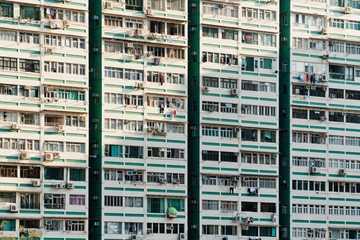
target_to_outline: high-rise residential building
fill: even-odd
[[[17,239],[24,237],[47,239],[86,239],[88,211],[87,197],[88,179],[88,93],[88,46],[87,13],[88,5],[86,0],[55,1],[13,0],[0,2],[0,150],[0,238],[13,237]]]
[[[279,46],[278,38],[279,32],[279,3],[275,1],[212,1],[202,0],[189,3],[189,109],[189,239],[254,239],[278,239],[278,211],[277,204],[279,200],[278,183],[278,127],[278,68]]]
[[[98,1],[90,1],[90,88],[90,146],[91,150],[90,171],[90,239],[162,239],[173,240],[186,238],[187,226],[187,63],[187,0],[120,0]]]
[[[358,239],[360,235],[359,218],[360,212],[359,203],[360,183],[359,179],[360,113],[359,101],[360,97],[360,17],[360,1],[344,0],[291,0],[281,2],[281,20],[280,89],[281,102],[280,111],[280,189],[281,239]]]

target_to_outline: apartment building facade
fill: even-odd
[[[88,35],[87,24],[88,4],[86,0],[62,1],[15,1],[0,1],[0,132],[0,235],[1,239],[24,237],[46,239],[60,238],[65,239],[87,239],[88,201],[87,197],[88,181],[88,65]]]
[[[307,1],[294,0],[281,2],[281,64],[280,91],[281,96],[280,117],[281,139],[280,176],[280,204],[281,224],[280,235],[281,239],[359,239],[359,191],[360,187],[359,178],[359,108],[358,99],[360,74],[359,61],[359,23],[360,6],[358,1],[318,0]]]
[[[91,1],[90,10],[92,14],[90,21],[90,30],[92,37],[90,45],[91,107],[91,122],[90,143],[92,147],[90,202],[91,209],[90,220],[90,239],[185,239],[187,234],[187,72],[187,2],[183,0],[119,1]]]
[[[279,4],[275,1],[208,1],[202,0],[189,3],[189,146],[189,239],[278,239],[278,212],[277,203],[279,199],[278,184],[278,103],[278,65],[279,49],[278,38]]]

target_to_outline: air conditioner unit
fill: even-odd
[[[40,186],[40,181],[38,180],[33,180],[32,182],[32,186]]]
[[[113,7],[113,2],[109,1],[106,1],[105,4],[105,8],[108,9],[112,9]]]
[[[175,184],[180,184],[180,179],[174,179],[173,182]]]
[[[230,92],[231,96],[237,96],[238,94],[238,89],[231,89]]]
[[[235,176],[237,177],[234,177],[234,181],[238,181],[236,182],[240,181],[240,177],[239,176]]]
[[[73,189],[74,187],[75,186],[71,183],[67,183],[69,184],[66,184],[66,188],[69,189]]]
[[[67,226],[68,225],[72,225],[72,221],[66,221]]]
[[[136,235],[132,235],[131,238],[132,240],[136,240],[137,238],[137,236]]]
[[[144,84],[142,83],[138,83],[137,88],[143,88],[144,86]]]
[[[179,235],[179,239],[182,240],[186,240],[187,238],[185,233],[180,233]]]
[[[9,210],[9,212],[13,213],[17,213],[18,211],[18,206],[16,205],[10,205]]]
[[[45,154],[44,160],[47,161],[53,161],[54,159],[53,153],[48,152],[46,153]]]
[[[350,7],[345,7],[345,12],[344,10],[345,14],[351,14],[352,12],[352,8]]]
[[[147,8],[146,13],[145,15],[148,16],[153,16],[154,14],[152,9],[148,9]]]
[[[233,221],[238,223],[241,222],[241,218],[240,215],[236,215],[233,219]]]
[[[225,4],[220,4],[219,7],[221,8],[225,8]]]
[[[206,93],[210,92],[209,91],[208,87],[204,86],[202,89],[202,92]]]
[[[58,125],[58,127],[56,128],[59,133],[64,132],[64,125]]]
[[[63,20],[63,25],[66,29],[67,28],[71,25],[70,24],[69,20]]]
[[[59,183],[60,184],[54,184],[53,187],[56,188],[60,189],[63,188],[63,185]]]
[[[338,175],[344,175],[342,176],[346,175],[345,169],[339,169]]]
[[[320,119],[320,121],[326,121],[327,119],[327,117],[325,116],[321,116]]]
[[[27,152],[21,152],[20,155],[20,160],[27,160],[31,157],[29,157],[29,153]]]
[[[151,229],[147,229],[147,234],[152,234],[153,232],[153,230]]]
[[[330,98],[336,98],[336,94],[330,94]]]
[[[164,178],[160,178],[159,180],[160,184],[164,184],[168,181]]]
[[[54,49],[52,48],[45,48],[44,51],[46,53],[53,53]]]
[[[143,36],[144,32],[143,34],[143,29],[137,29],[136,31],[136,35],[139,36]]]
[[[321,31],[321,34],[326,35],[328,33],[327,28],[323,28]]]
[[[59,159],[60,157],[60,153],[58,152],[53,152],[53,159]]]
[[[234,132],[240,132],[240,128],[234,128]]]
[[[314,174],[319,173],[319,171],[317,167],[310,167],[310,173]]]
[[[250,228],[249,227],[245,225],[245,226],[242,227],[242,230],[246,231]]]
[[[242,177],[242,182],[248,182],[249,181],[249,177]]]
[[[81,118],[80,116],[80,121],[86,121],[86,117],[82,116]]]
[[[52,220],[46,220],[45,223],[45,225],[49,225],[48,226],[52,225]]]
[[[329,59],[329,55],[328,54],[324,54],[322,57],[323,60],[325,60]]]
[[[14,123],[10,125],[10,129],[13,130],[20,130],[20,125],[18,123]]]

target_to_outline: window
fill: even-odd
[[[219,229],[217,225],[202,225],[202,233],[205,235],[218,235],[219,233]]]
[[[66,223],[66,231],[81,231],[81,232],[85,231],[85,221],[65,221]]]
[[[104,233],[107,234],[122,234],[122,223],[118,222],[104,222]]]
[[[202,153],[202,160],[209,161],[219,161],[219,152],[215,151],[213,151],[203,150]]]
[[[3,70],[17,71],[17,60],[16,58],[0,57],[0,69]]]
[[[235,235],[236,237],[237,233],[237,226],[221,226],[221,234],[224,235]]]
[[[143,227],[142,229],[143,224],[141,223],[132,223],[126,222],[125,224],[125,228],[124,233],[127,234],[138,234],[142,235]]]
[[[122,197],[120,196],[104,196],[104,205],[106,206],[115,207],[119,207],[123,205],[122,202]]]
[[[17,178],[18,176],[17,166],[13,166],[1,165],[0,168],[0,177],[6,177]]]
[[[125,202],[124,206],[127,207],[143,207],[143,198],[141,197],[125,197],[124,203]]]
[[[242,128],[241,131],[241,135],[242,141],[258,141],[257,130],[253,129],[246,129]]]
[[[104,172],[104,180],[111,181],[122,181],[123,179],[123,174],[122,170],[110,169],[105,169]]]
[[[164,213],[165,211],[165,199],[161,198],[148,198],[147,201],[147,212],[150,213]]]
[[[241,202],[241,211],[248,212],[258,212],[258,206],[257,202]]]
[[[221,30],[222,34],[222,39],[233,40],[237,41],[238,39],[238,31],[234,30],[223,29]]]
[[[261,132],[260,136],[261,142],[268,142],[275,143],[276,141],[276,133],[275,131],[261,130]]]
[[[20,193],[20,208],[23,209],[34,209],[39,210],[40,208],[40,195],[36,193]]]
[[[62,168],[51,168],[45,167],[44,170],[44,176],[45,180],[64,180],[64,169]]]
[[[184,11],[184,1],[182,0],[167,0],[167,8],[168,10],[177,11]]]
[[[49,220],[44,220],[44,224],[46,232],[47,231],[55,231],[62,232],[63,230],[63,221],[61,220],[51,220],[51,224],[47,224],[45,223]]]
[[[4,3],[0,3],[0,17],[6,17],[13,18],[13,4]]]
[[[219,86],[219,79],[215,77],[207,77],[203,76],[202,79],[202,85],[208,87],[213,87],[218,88]]]
[[[40,8],[36,7],[24,6],[20,5],[20,15],[22,19],[27,19],[40,20]]]
[[[223,211],[236,211],[238,210],[238,206],[237,202],[227,201],[221,201],[220,206],[220,210]]]
[[[69,205],[72,205],[85,206],[85,195],[74,195],[70,194],[69,199]]]
[[[276,203],[260,203],[260,212],[267,212],[276,213]]]
[[[143,157],[143,147],[133,146],[125,146],[125,158],[135,158],[142,159]]]
[[[39,61],[35,60],[23,59],[19,59],[19,70],[25,72],[30,72],[39,73],[40,69],[40,65]]]
[[[40,167],[23,166],[20,166],[20,178],[40,178]]]
[[[0,192],[0,203],[16,203],[16,193],[14,192]]]
[[[47,209],[65,209],[65,194],[54,194],[44,193],[44,208]]]
[[[70,171],[70,181],[85,181],[86,179],[86,171],[83,169],[75,169],[71,168]]]
[[[218,30],[217,28],[203,27],[202,30],[202,36],[205,37],[216,38],[220,37],[218,35]]]

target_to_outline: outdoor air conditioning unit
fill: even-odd
[[[231,96],[237,96],[238,94],[238,90],[236,89],[231,89],[230,92]]]
[[[235,176],[237,177],[234,177],[234,181],[236,181],[236,182],[240,181],[240,177],[239,176]]]
[[[47,161],[53,161],[54,159],[53,153],[48,152],[46,153],[45,154],[44,160]]]
[[[167,182],[165,178],[160,178],[159,180],[160,184],[165,184]]]
[[[208,93],[209,91],[208,87],[204,86],[202,89],[203,94],[204,93]]]
[[[179,239],[182,240],[186,240],[187,238],[186,239],[186,234],[184,233],[180,233],[179,235]]]
[[[330,94],[330,98],[336,98],[336,94]]]
[[[46,223],[44,224],[49,226],[53,224],[53,221],[51,220],[47,220],[44,222]]]
[[[310,173],[313,174],[319,173],[319,171],[317,167],[310,167]]]
[[[82,116],[81,118],[80,116],[80,121],[86,121],[86,117]]]
[[[175,184],[180,184],[180,179],[174,179],[173,182]]]
[[[152,234],[153,233],[152,229],[147,229],[147,234]]]
[[[20,155],[20,160],[27,160],[31,157],[29,157],[29,153],[27,152],[21,152]]]
[[[328,33],[327,28],[323,28],[321,31],[321,34],[326,35]]]
[[[137,29],[136,32],[137,37],[138,36],[142,36],[144,33],[143,34],[143,29]]]
[[[53,48],[45,48],[44,51],[46,53],[53,53],[54,49],[53,51]]]
[[[67,183],[69,184],[66,184],[66,188],[69,189],[73,189],[74,187],[75,186],[71,183]]]
[[[153,16],[154,14],[152,9],[148,9],[147,8],[146,13],[145,15],[148,16]]]
[[[108,9],[112,9],[113,7],[113,2],[109,1],[106,1],[105,4],[105,8]]]
[[[53,159],[59,159],[60,157],[60,153],[58,152],[53,152]]]
[[[16,205],[10,205],[9,210],[9,212],[13,213],[17,213],[18,211],[18,206]]]
[[[62,132],[64,132],[64,125],[58,125],[57,128],[56,128],[59,133]]]
[[[326,121],[327,119],[327,117],[325,116],[321,116],[320,119],[320,121]]]
[[[69,20],[63,20],[63,25],[66,29],[67,28],[71,25],[70,24]]]
[[[350,7],[345,7],[345,12],[344,10],[345,14],[351,14],[352,12],[352,8]]]
[[[18,123],[14,123],[10,125],[10,129],[13,130],[20,130],[20,125]]]
[[[339,169],[338,175],[344,175],[342,176],[346,175],[345,169]]]
[[[32,182],[32,186],[40,186],[40,181],[38,180],[33,180]]]
[[[233,219],[234,222],[240,223],[241,222],[241,218],[240,215],[237,214]]]
[[[329,54],[324,54],[322,57],[323,60],[325,60],[329,59]]]

